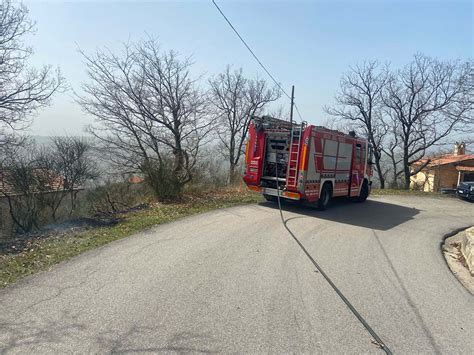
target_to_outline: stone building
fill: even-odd
[[[415,169],[420,166],[426,164],[426,166],[419,172],[411,177],[411,189],[421,190],[427,192],[439,191],[443,189],[455,189],[459,182],[468,181],[474,181],[474,154],[466,154],[464,143],[456,143],[453,154],[446,154],[430,158],[424,158],[415,163],[412,167]]]

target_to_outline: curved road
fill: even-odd
[[[315,268],[281,224],[278,211],[271,203],[225,209],[180,220],[105,246],[22,281],[15,286],[0,291],[0,352],[8,353],[184,352],[250,352],[383,353],[372,341],[371,337]],[[401,197],[372,198],[363,204],[340,202],[323,212],[286,206],[284,214],[288,225],[333,281],[394,353],[474,353],[474,299],[451,274],[440,251],[440,244],[445,234],[474,224],[474,205],[452,199]]]

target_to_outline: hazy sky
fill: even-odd
[[[323,105],[331,103],[341,75],[350,66],[367,59],[375,59],[398,66],[407,63],[416,52],[447,59],[473,59],[473,6],[471,1],[380,1],[329,1],[217,1],[226,14],[264,63],[288,91],[293,83],[296,87],[296,101],[305,120],[318,124],[324,120]],[[66,1],[24,1],[30,10],[30,15],[37,23],[37,34],[28,41],[35,49],[32,65],[50,64],[60,67],[72,88],[78,90],[81,82],[85,80],[85,68],[78,51],[79,47],[89,53],[98,47],[119,48],[121,41],[136,40],[150,35],[158,38],[164,49],[173,49],[184,55],[193,55],[195,63],[193,72],[208,77],[222,71],[228,63],[242,68],[248,76],[265,75],[225,22],[210,1]],[[84,126],[94,120],[81,112],[69,93],[56,96],[52,106],[37,115],[30,133],[40,135],[63,134],[81,134]]]

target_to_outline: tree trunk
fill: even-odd
[[[72,214],[74,210],[75,206],[74,191],[75,190],[71,190],[70,193],[70,208],[69,217],[73,215]]]
[[[404,160],[404,189],[407,190],[410,188],[410,176],[411,178],[410,172],[410,168],[407,157]]]
[[[398,180],[397,182],[398,177],[397,170],[397,166],[395,162],[392,163],[393,169],[393,177],[392,184],[391,188],[398,188]]]
[[[404,189],[407,190],[410,188],[410,176],[409,155],[409,148],[408,143],[410,135],[410,131],[408,128],[404,139],[403,160],[404,183]]]
[[[230,184],[233,184],[236,180],[236,164],[234,162],[230,162],[229,175],[229,180]]]
[[[230,163],[229,172],[229,183],[232,184],[235,182],[235,175],[236,165],[236,160],[235,153],[236,155],[235,146],[235,136],[233,133],[230,138],[229,151],[229,165]]]
[[[380,183],[380,188],[383,189],[385,188],[385,179],[383,175],[382,169],[380,163],[380,155],[376,153],[375,152],[374,156],[376,168]]]
[[[11,199],[11,197],[5,194],[4,195],[7,199],[7,200],[9,207],[9,213],[14,224],[18,227],[24,232],[28,232],[27,227],[24,226],[16,217],[14,212],[14,208]]]
[[[174,169],[175,175],[179,184],[181,184],[185,177],[184,166],[184,158],[182,146],[182,141],[180,131],[180,127],[179,118],[176,112],[173,112],[174,125],[173,129],[174,141],[175,144],[173,153],[174,155]]]

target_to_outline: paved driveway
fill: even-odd
[[[371,341],[371,337],[283,228],[277,209],[272,204],[261,204],[220,210],[170,223],[93,251],[22,281],[15,286],[0,291],[0,349],[4,352],[180,352],[264,352],[371,353],[382,352]],[[363,204],[337,203],[329,210],[323,212],[287,207],[284,214],[290,228],[333,281],[394,353],[474,353],[474,299],[451,274],[439,249],[444,234],[474,224],[474,205],[453,199],[435,199],[415,197],[372,198]]]

